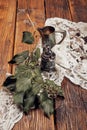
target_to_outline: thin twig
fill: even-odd
[[[32,25],[34,31],[37,31],[34,25],[34,24],[31,19],[28,13],[26,13],[27,16]]]

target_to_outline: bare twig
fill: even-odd
[[[27,12],[26,14],[27,16],[32,25],[34,32],[37,31],[34,24],[31,19],[29,14]]]

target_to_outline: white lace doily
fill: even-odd
[[[83,37],[87,36],[87,23],[80,22],[78,23],[72,22],[65,19],[57,18],[50,18],[46,20],[45,26],[53,26],[55,29],[55,35],[56,43],[58,43],[62,38],[62,34],[59,32],[64,31],[66,31],[66,36],[62,43],[60,44],[55,45],[52,49],[52,50],[56,55],[56,60],[55,60],[57,72],[56,73],[52,73],[52,76],[50,76],[50,79],[54,80],[58,85],[61,85],[61,83],[65,75],[68,79],[69,79],[74,83],[81,86],[82,88],[87,89],[87,43],[85,43],[85,42],[82,37]],[[42,49],[41,42],[38,46],[40,47],[42,53]],[[75,35],[78,33],[81,35],[79,36]],[[81,58],[82,56],[83,58],[83,59]]]
[[[11,94],[9,94],[11,93],[3,89],[0,89],[0,130],[11,130],[13,127],[15,123],[16,123],[22,118],[23,114],[17,107],[14,103],[13,105],[13,98]]]

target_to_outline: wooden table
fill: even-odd
[[[46,18],[53,17],[59,17],[68,19],[74,21],[78,22],[79,21],[87,22],[87,0],[16,0],[0,0],[0,86],[1,86],[5,78],[5,76],[6,72],[10,72],[13,73],[14,71],[14,67],[8,65],[8,61],[12,58],[13,55],[24,50],[28,49],[31,51],[35,48],[36,44],[28,45],[21,43],[22,36],[22,32],[25,31],[32,31],[32,26],[30,25],[32,24],[27,21],[28,19],[25,13],[26,9],[28,9],[29,14],[36,27],[43,27]],[[42,111],[40,110],[31,111],[28,116],[23,116],[23,118],[14,126],[13,130],[87,130],[87,91],[80,88],[80,87],[73,84],[67,79],[65,78],[63,81],[62,86],[64,91],[65,99],[66,100],[60,100],[58,98],[55,102],[55,114],[51,116],[50,120],[48,119],[44,116]]]

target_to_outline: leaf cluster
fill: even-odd
[[[29,51],[23,51],[23,52],[18,54],[13,57],[9,63],[13,64],[17,64],[15,71],[15,74],[10,76],[4,81],[3,86],[10,90],[13,93],[14,101],[23,111],[24,113],[28,114],[28,113],[31,109],[40,108],[42,109],[47,117],[51,117],[49,116],[54,112],[53,103],[53,99],[57,97],[59,94],[59,96],[63,96],[63,93],[61,87],[57,86],[54,82],[49,80],[49,79],[44,81],[42,77],[41,72],[40,66],[38,61],[40,57],[40,51],[38,47],[35,51],[30,54],[29,55]]]

